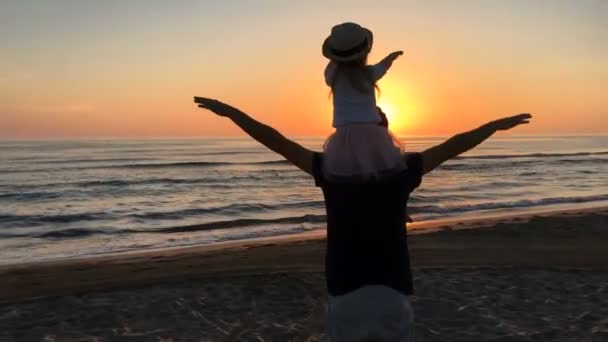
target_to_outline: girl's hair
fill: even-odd
[[[380,90],[375,81],[371,71],[367,66],[367,57],[356,61],[346,62],[337,62],[337,68],[331,84],[332,94],[337,79],[340,77],[346,77],[353,88],[362,93],[368,93],[372,87],[379,92]]]
[[[386,115],[378,105],[376,108],[380,117],[381,120],[379,124],[381,126],[388,128],[389,124],[388,119]]]

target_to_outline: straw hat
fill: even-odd
[[[357,60],[362,58],[369,53],[372,47],[373,39],[373,35],[371,31],[355,23],[347,22],[335,26],[332,28],[330,36],[326,38],[323,44],[322,52],[325,57],[336,62],[345,62]]]

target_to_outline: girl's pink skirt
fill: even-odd
[[[333,134],[329,136],[324,145],[324,154],[323,173],[329,179],[367,179],[378,178],[405,170],[406,166],[403,157],[403,146],[390,132],[387,128],[374,123],[364,124],[353,124],[337,128]]]

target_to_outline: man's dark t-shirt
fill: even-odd
[[[326,279],[329,294],[333,296],[343,295],[366,285],[382,285],[390,287],[406,295],[413,294],[413,285],[406,234],[406,208],[410,193],[420,185],[422,177],[422,154],[414,153],[407,156],[407,170],[395,175],[376,180],[361,182],[331,181],[324,178],[322,170],[323,154],[315,154],[313,161],[313,175],[317,186],[321,187],[324,195],[327,215],[327,234]]]

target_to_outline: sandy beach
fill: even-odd
[[[325,341],[323,315],[326,295],[323,275],[324,241],[321,237],[299,240],[292,237],[279,242],[225,245],[218,247],[195,247],[0,267],[0,341],[309,341]],[[421,341],[607,341],[608,335],[608,208],[591,209],[473,220],[436,225],[434,233],[409,235],[416,290],[413,300],[416,316],[417,339]]]

